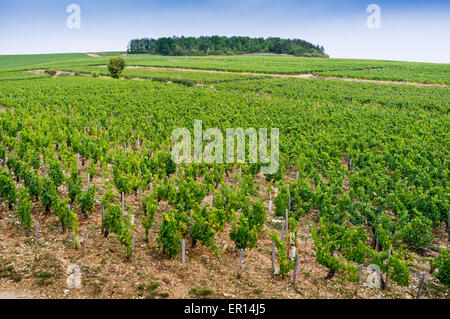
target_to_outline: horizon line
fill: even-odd
[[[331,57],[333,56],[325,57],[317,57],[297,56],[286,54],[281,54],[273,53],[269,55],[283,56],[287,56],[299,58],[306,58],[329,59],[354,60],[368,60],[377,61],[398,62],[419,63],[442,64],[450,64],[450,62],[437,62],[410,60],[393,60],[387,59],[365,58],[359,58],[337,57]],[[127,50],[117,50],[99,51],[95,51],[75,52],[56,52],[34,53],[22,53],[4,54],[0,53],[0,57],[5,56],[31,55],[44,55],[67,54],[77,54],[100,53],[123,52],[127,54]],[[227,56],[252,55],[264,54],[264,52],[256,52],[254,53],[232,54],[228,54],[204,55],[197,55],[198,57],[215,56]],[[129,54],[132,55],[148,55],[168,57],[169,55],[149,54],[142,53],[140,54]],[[176,56],[170,56],[171,57],[178,57]],[[103,58],[108,58],[107,56]]]

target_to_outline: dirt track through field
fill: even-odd
[[[138,69],[161,70],[181,71],[196,72],[212,73],[235,74],[243,74],[259,76],[269,76],[281,78],[305,78],[309,79],[330,80],[356,82],[378,83],[387,84],[400,84],[418,86],[430,86],[443,87],[450,88],[450,85],[430,83],[423,83],[403,81],[378,80],[364,79],[353,78],[333,77],[329,77],[319,76],[311,74],[287,74],[265,73],[246,72],[226,71],[215,70],[195,69],[188,68],[156,67],[129,66],[128,66],[126,68],[133,69]]]
[[[259,76],[268,76],[276,78],[297,78],[321,80],[328,80],[352,82],[378,83],[381,84],[389,84],[410,85],[420,87],[441,87],[450,88],[450,85],[430,83],[422,83],[402,81],[376,80],[351,78],[331,77],[326,77],[309,74],[286,74],[264,73],[245,72],[225,71],[215,70],[193,69],[186,68],[156,67],[127,66],[128,69],[141,69],[156,70],[179,71],[209,73],[232,74],[241,74]],[[87,73],[78,73],[78,75],[74,72],[55,71],[56,73],[52,76],[92,76]],[[45,70],[29,70],[25,72],[37,74],[44,74]],[[128,79],[137,80],[151,80],[151,78],[144,78],[134,77]],[[110,78],[109,76],[101,75],[102,78]],[[97,67],[107,67],[104,65],[100,65]]]
[[[0,299],[32,299],[34,298],[30,295],[26,294],[19,294],[15,292],[5,291],[0,291]]]
[[[182,68],[160,67],[151,67],[131,66],[127,66],[127,68],[132,69],[144,69],[157,70],[180,71],[194,72],[209,73],[234,74],[240,74],[260,76],[284,77],[310,78],[315,78],[315,76],[311,74],[272,74],[266,73],[244,72],[228,71],[214,70],[194,69],[186,68]]]

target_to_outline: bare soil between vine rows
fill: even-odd
[[[297,247],[300,258],[299,270],[296,285],[291,283],[291,274],[284,278],[271,274],[271,238],[262,234],[256,247],[245,251],[242,278],[237,280],[238,255],[229,237],[230,225],[223,232],[216,235],[215,241],[220,250],[225,247],[222,259],[199,243],[194,249],[187,243],[186,268],[182,267],[180,254],[171,259],[163,256],[155,241],[163,212],[169,209],[168,204],[161,200],[154,224],[150,232],[150,242],[146,244],[139,216],[136,217],[136,249],[130,261],[125,260],[123,249],[113,234],[106,238],[101,235],[101,210],[99,201],[104,192],[104,176],[95,176],[92,181],[98,188],[95,210],[87,219],[80,218],[80,232],[87,231],[88,240],[81,250],[76,250],[66,233],[62,235],[57,216],[45,214],[39,201],[33,203],[32,219],[40,224],[38,245],[34,240],[34,236],[27,237],[18,220],[16,210],[8,211],[6,204],[0,204],[0,296],[11,298],[50,298],[54,299],[73,298],[80,299],[91,298],[262,298],[304,299],[355,298],[415,298],[420,277],[412,273],[410,287],[401,287],[392,282],[386,290],[370,288],[364,284],[360,285],[348,282],[338,273],[330,280],[325,280],[328,270],[316,262],[314,243],[309,232],[309,225],[318,226],[318,212],[313,212],[300,218]],[[448,298],[448,291],[442,291],[442,285],[428,273],[422,298]],[[66,268],[70,264],[77,264],[81,269],[83,286],[79,289],[68,289]],[[440,246],[449,249],[444,225],[435,231],[436,239],[426,252],[426,256],[436,256]],[[255,181],[260,187],[260,195],[268,208],[267,183],[262,176],[258,175]],[[279,232],[281,228],[271,220],[276,219],[273,206],[263,230]],[[135,211],[139,210],[139,196],[126,195],[125,203]],[[414,270],[428,271],[429,263],[417,261],[421,256],[412,255]],[[90,166],[87,160],[81,171],[85,188],[87,184],[86,168]],[[237,182],[233,173],[225,181],[231,186]],[[59,192],[63,197],[67,197],[67,189],[61,185]],[[289,172],[286,180],[295,180],[295,172]],[[204,201],[210,203],[213,196],[208,196]],[[151,188],[143,193],[149,195]]]

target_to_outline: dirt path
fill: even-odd
[[[77,73],[67,71],[55,70],[48,74],[53,77],[75,76],[79,76],[88,77],[92,76],[91,74],[87,73],[81,73],[77,72]],[[42,75],[46,73],[46,70],[40,69],[36,70],[31,70],[25,71],[25,72]]]
[[[0,299],[32,299],[34,298],[30,295],[26,293],[20,293],[8,291],[4,291],[0,290]]]
[[[100,54],[94,53],[87,53],[87,55],[93,57],[97,57],[98,58],[103,56],[98,55]]]
[[[351,78],[331,77],[318,76],[311,74],[285,74],[265,73],[243,72],[213,70],[181,68],[159,67],[127,66],[128,69],[141,69],[156,70],[181,71],[207,73],[234,74],[242,74],[258,76],[268,76],[278,78],[297,78],[321,80],[330,80],[350,82],[361,82],[370,83],[389,84],[410,85],[420,87],[441,87],[450,88],[450,85],[427,83],[422,83],[402,81],[375,80]],[[77,75],[73,72],[58,71],[54,71],[55,73],[51,76],[72,76]],[[25,72],[37,74],[44,74],[46,70],[29,70]],[[145,78],[133,77],[132,80],[150,80],[152,79]],[[79,76],[89,77],[92,74],[82,73],[78,73]],[[101,75],[102,78],[110,78],[109,76]],[[98,67],[106,67],[105,65],[101,65]]]
[[[366,79],[335,77],[329,77],[319,76],[311,74],[287,74],[265,73],[247,72],[225,71],[216,70],[194,69],[189,68],[155,67],[129,66],[126,68],[133,69],[139,69],[162,70],[182,71],[197,72],[211,73],[240,74],[245,74],[259,76],[268,76],[282,78],[304,78],[311,79],[328,80],[332,80],[354,82],[378,83],[387,84],[398,84],[418,86],[430,86],[443,87],[450,88],[450,85],[430,83],[422,83],[403,81],[377,80]]]
[[[233,74],[240,74],[260,76],[284,77],[309,78],[316,78],[316,76],[309,74],[276,74],[266,73],[244,72],[228,71],[212,70],[196,69],[182,68],[160,67],[149,67],[131,66],[127,66],[127,68],[132,69],[145,69],[158,70],[181,71],[195,72],[210,73]]]
[[[328,77],[314,76],[315,79],[329,80],[333,80],[351,82],[362,82],[371,83],[392,84],[398,84],[407,85],[433,87],[441,87],[450,88],[450,85],[441,84],[433,83],[420,83],[416,82],[400,81],[382,80],[360,79],[356,78],[336,77]]]

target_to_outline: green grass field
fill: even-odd
[[[35,65],[43,64],[48,63],[59,63],[68,61],[73,60],[81,60],[87,56],[81,53],[75,53],[71,54],[48,54],[26,55],[0,55],[0,70],[13,69],[31,68]]]
[[[373,60],[337,59],[311,58],[271,55],[210,56],[173,57],[149,55],[128,55],[124,57],[128,65],[135,66],[144,66],[186,68],[209,70],[287,74],[310,74],[324,76],[379,80],[402,81],[425,83],[450,84],[450,64],[443,64]],[[90,57],[85,54],[26,55],[22,56],[0,56],[0,69],[12,69],[51,68],[55,69],[86,66],[107,65],[108,57],[117,53],[104,53],[101,58]]]

